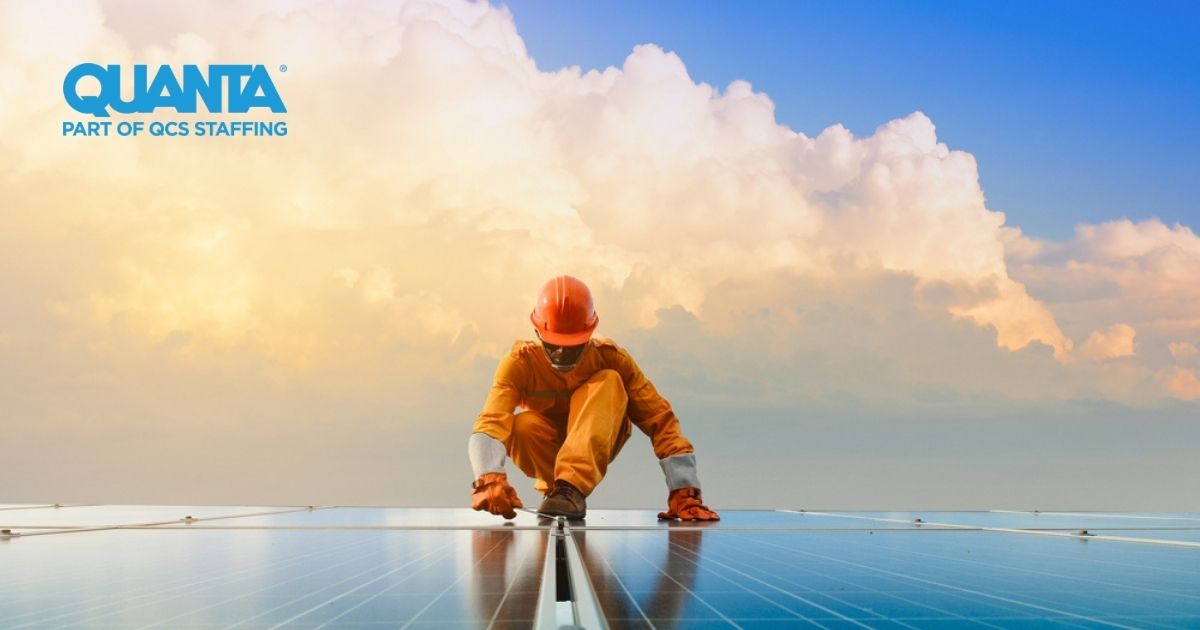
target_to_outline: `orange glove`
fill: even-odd
[[[700,488],[688,487],[672,490],[668,496],[668,511],[658,513],[658,519],[674,519],[702,521],[715,521],[720,519],[719,514],[702,504]]]
[[[508,482],[506,473],[495,473],[484,473],[473,483],[472,508],[479,511],[487,511],[493,514],[501,515],[506,519],[512,519],[516,517],[515,508],[524,508],[515,490]]]

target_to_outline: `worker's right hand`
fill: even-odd
[[[483,473],[473,484],[472,509],[480,511],[487,511],[493,514],[501,515],[506,519],[512,519],[516,517],[515,508],[524,508],[515,490],[508,482],[506,473],[501,472]]]
[[[671,520],[678,519],[686,521],[715,521],[720,520],[719,515],[710,508],[702,503],[700,488],[686,487],[673,490],[669,494],[667,511],[658,514],[658,518],[662,520]]]

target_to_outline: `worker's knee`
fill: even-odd
[[[575,390],[571,397],[570,404],[572,417],[578,417],[580,413],[591,423],[602,423],[598,426],[610,424],[615,427],[626,415],[628,399],[620,373],[610,369],[605,369],[597,372]]]
[[[598,386],[603,393],[616,397],[622,401],[627,401],[627,395],[621,375],[616,371],[612,369],[603,369],[596,372],[587,382],[590,385]]]
[[[623,382],[619,373],[613,369],[600,369],[587,380],[590,382],[598,382],[610,385],[621,385],[623,389]]]

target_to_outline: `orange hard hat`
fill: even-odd
[[[582,344],[589,340],[598,323],[598,317],[595,311],[591,294],[587,286],[580,280],[571,276],[564,275],[549,280],[542,288],[530,316],[531,321],[543,340],[554,345],[571,346]]]

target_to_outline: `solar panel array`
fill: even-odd
[[[346,628],[711,627],[926,628],[969,626],[999,628],[1200,628],[1200,515],[1078,512],[904,512],[724,511],[720,523],[664,523],[645,510],[591,510],[585,522],[552,521],[524,511],[512,522],[464,509],[320,507],[106,506],[0,505],[0,628]]]

